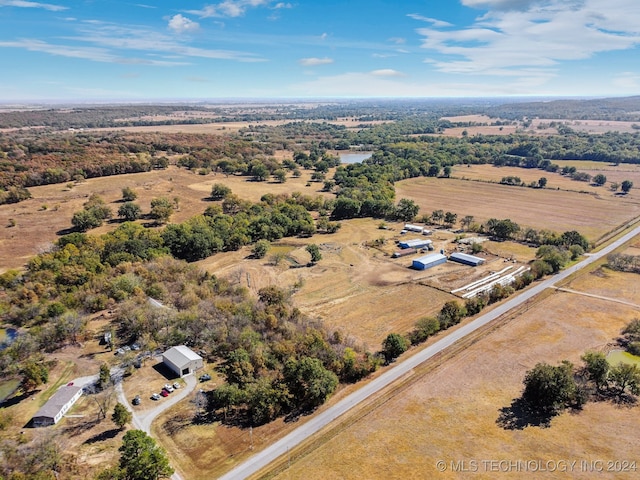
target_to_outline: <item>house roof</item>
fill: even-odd
[[[34,416],[35,417],[46,417],[55,418],[63,407],[65,405],[81,390],[81,387],[75,386],[63,386],[55,392],[53,396],[42,406]]]
[[[457,259],[468,262],[477,263],[482,263],[485,261],[483,258],[463,253],[459,252],[455,252],[450,255],[450,259],[456,260]]]
[[[180,346],[175,346],[166,351],[162,356],[178,367],[191,361],[203,359],[191,349],[184,345],[178,345]]]

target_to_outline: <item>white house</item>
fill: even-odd
[[[82,388],[71,385],[60,387],[54,394],[36,413],[33,418],[33,427],[39,427],[53,425],[57,423],[82,395]]]
[[[163,354],[163,363],[170,369],[180,377],[194,373],[197,370],[203,367],[203,358],[184,345],[179,345],[171,348]]]

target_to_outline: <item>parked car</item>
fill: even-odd
[[[160,399],[160,395],[157,393],[153,393],[151,397],[154,400],[158,400]]]
[[[174,390],[175,389],[179,389],[180,388],[180,384],[177,382],[176,381],[173,385]]]
[[[210,380],[211,380],[211,376],[208,374],[204,374],[199,377],[199,379],[202,383],[203,382]]]
[[[141,401],[141,399],[139,395],[137,395],[137,396],[133,398],[132,403],[134,405],[140,405]]]
[[[165,397],[169,396],[169,392],[167,390],[163,389],[160,393],[161,396]]]
[[[170,384],[165,384],[163,388],[165,390],[169,393],[171,393],[175,390],[174,389]]]

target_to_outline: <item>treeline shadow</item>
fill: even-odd
[[[528,427],[532,427],[549,428],[553,417],[558,413],[554,411],[543,411],[533,407],[527,402],[521,398],[517,398],[512,401],[511,405],[504,407],[499,410],[500,413],[496,421],[497,425],[506,430],[522,430]]]

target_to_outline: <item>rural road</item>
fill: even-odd
[[[403,376],[419,365],[473,332],[481,328],[511,310],[519,306],[581,269],[600,259],[636,236],[640,234],[640,225],[612,243],[578,263],[549,278],[538,283],[492,310],[444,337],[437,342],[395,365],[377,378],[313,418],[278,441],[253,456],[220,478],[220,480],[237,480],[246,478],[254,474],[288,452],[296,446],[345,413]]]

